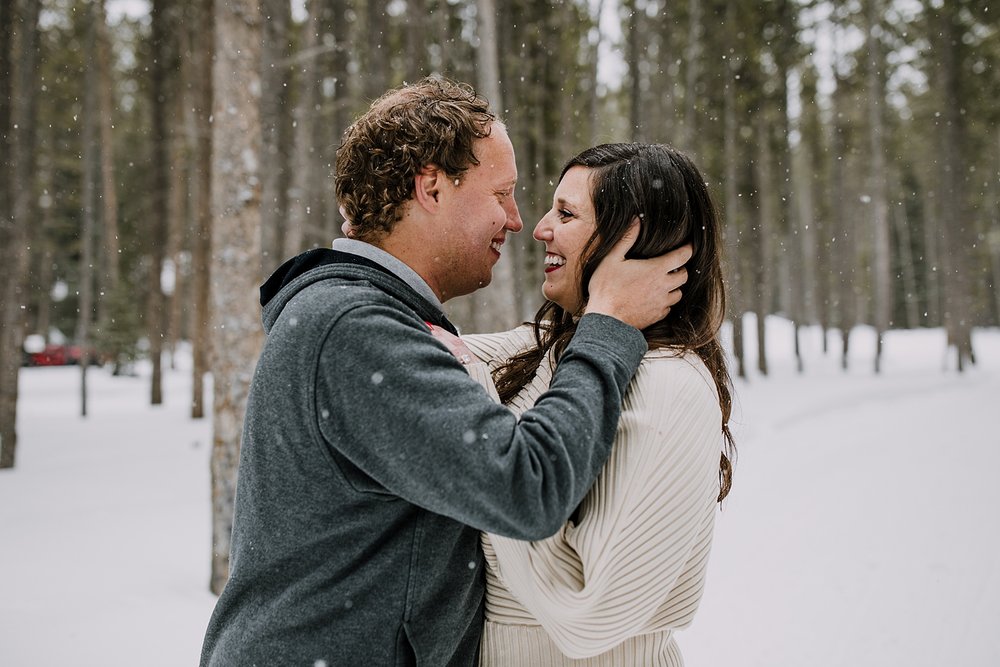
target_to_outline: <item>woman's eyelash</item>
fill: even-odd
[[[573,217],[573,213],[565,209],[558,209],[557,212],[560,218],[566,218]]]

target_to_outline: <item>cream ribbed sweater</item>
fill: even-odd
[[[481,666],[679,666],[684,664],[671,632],[690,624],[702,594],[715,514],[721,441],[721,414],[714,382],[704,364],[694,355],[675,356],[669,349],[648,352],[628,389],[611,458],[582,504],[577,523],[570,521],[557,534],[543,541],[530,543],[484,534],[483,545],[487,563],[486,623],[482,645]],[[479,357],[493,366],[534,342],[527,326],[508,333],[468,336],[462,338]],[[543,363],[532,382],[522,390],[510,407],[518,414],[529,408],[550,383],[553,366]]]

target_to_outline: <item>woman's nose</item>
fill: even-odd
[[[543,242],[552,240],[552,229],[550,224],[548,224],[547,215],[540,219],[533,230],[533,238]]]

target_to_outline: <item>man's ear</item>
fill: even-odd
[[[445,174],[435,165],[425,165],[415,177],[415,184],[414,191],[417,204],[430,212],[436,212],[439,203],[440,187]]]

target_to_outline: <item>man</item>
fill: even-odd
[[[680,268],[690,252],[644,261],[625,261],[622,246],[594,274],[586,313],[559,364],[549,391],[519,420],[492,399],[429,329],[432,324],[455,332],[440,304],[488,283],[508,233],[523,228],[513,195],[517,176],[513,151],[504,127],[470,88],[441,80],[427,79],[386,93],[346,132],[337,156],[337,194],[358,240],[339,239],[330,250],[314,250],[289,261],[261,288],[267,339],[252,382],[243,435],[229,580],[212,617],[203,648],[202,665],[475,665],[482,624],[483,565],[478,532],[485,530],[527,540],[547,538],[563,524],[586,493],[610,452],[624,390],[647,347],[638,328],[664,317],[686,275]]]

